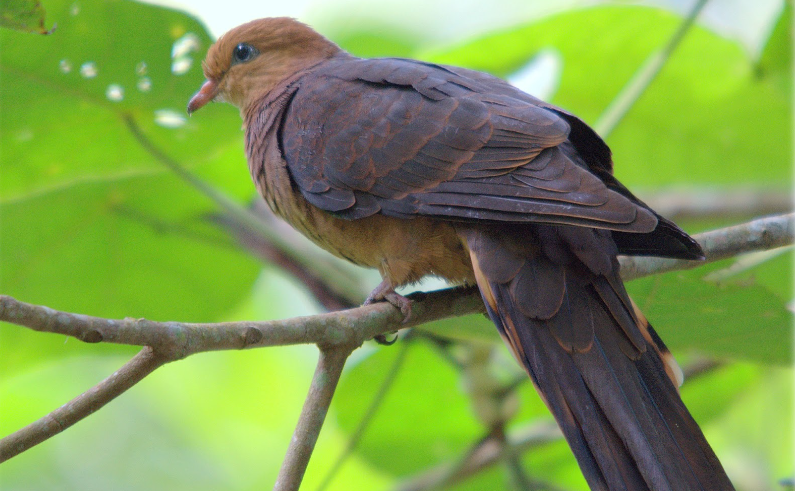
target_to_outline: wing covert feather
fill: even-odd
[[[496,78],[466,76],[468,72],[410,60],[390,59],[369,60],[344,57],[331,61],[301,78],[283,119],[280,138],[290,174],[305,198],[315,206],[347,219],[359,218],[376,213],[405,217],[424,215],[461,221],[480,220],[511,222],[566,223],[635,232],[651,232],[658,223],[655,215],[619,192],[610,189],[589,167],[569,140],[572,125],[560,112],[515,89]]]

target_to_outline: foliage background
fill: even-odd
[[[199,63],[212,39],[198,20],[173,10],[121,0],[44,1],[48,25],[59,24],[54,34],[45,37],[2,29],[0,38],[0,293],[59,309],[107,317],[145,317],[158,320],[206,321],[279,318],[321,311],[295,281],[252,257],[207,217],[215,211],[214,203],[162,165],[132,136],[125,118],[134,121],[152,142],[197,175],[243,204],[255,197],[243,156],[239,117],[232,106],[212,105],[188,120],[183,117],[185,103],[203,82]],[[165,367],[85,421],[0,467],[2,489],[260,489],[272,485],[308,385],[316,355],[313,346],[202,355]],[[785,305],[792,299],[792,253],[758,255],[750,265],[725,273],[728,263],[631,282],[630,292],[683,364],[705,354],[728,363],[685,384],[683,396],[740,489],[778,489],[778,480],[792,475],[792,315]],[[659,76],[609,138],[619,179],[643,195],[674,187],[697,193],[741,187],[781,192],[791,187],[792,123],[791,6],[788,2],[760,56],[701,26],[694,27]],[[327,35],[357,55],[407,56],[470,67],[508,77],[541,55],[553,60],[551,100],[593,123],[648,56],[666,43],[682,19],[669,11],[620,3],[567,11],[450,44],[416,38],[408,30],[340,16],[326,20]],[[329,489],[387,489],[433,465],[458,458],[484,434],[466,391],[467,378],[429,343],[417,338],[408,343],[404,364],[359,447]],[[0,326],[0,431],[4,436],[53,409],[108,375],[135,352],[122,346],[92,345],[5,325]],[[402,349],[365,346],[350,360],[306,478],[305,489],[315,488],[339,453]],[[566,445],[559,441],[525,454],[527,473],[570,489],[586,489]],[[499,343],[487,321],[475,316],[428,327],[434,332],[463,338],[465,343]],[[549,416],[528,383],[517,389],[521,406],[512,426],[522,427]],[[498,489],[510,486],[506,471],[496,466],[454,489]],[[688,231],[695,232],[749,219],[750,215],[679,220]],[[493,355],[498,378],[516,371],[501,346]],[[706,272],[721,270],[720,280],[704,280]]]

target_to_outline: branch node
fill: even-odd
[[[244,330],[243,339],[244,347],[255,345],[262,341],[264,335],[261,330],[254,327],[249,327]]]
[[[92,329],[84,332],[80,335],[79,339],[84,342],[89,343],[98,343],[103,341],[103,336],[98,330]]]

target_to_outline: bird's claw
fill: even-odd
[[[391,285],[385,280],[374,289],[365,301],[363,305],[368,305],[380,301],[386,301],[388,302],[400,310],[404,317],[402,323],[406,324],[411,315],[412,307],[412,301],[406,297],[397,293]]]
[[[399,338],[396,331],[388,334],[395,336],[390,339],[387,338],[387,334],[381,334],[374,336],[373,340],[380,345],[389,346],[394,344]]]
[[[404,316],[402,323],[405,324],[408,320],[411,314],[412,310],[412,301],[406,297],[397,293],[393,291],[385,294],[384,299],[394,306],[399,309]]]

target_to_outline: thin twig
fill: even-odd
[[[536,491],[540,488],[527,474],[521,462],[521,453],[509,444],[503,439],[502,443],[503,447],[502,451],[504,462],[514,485],[514,488],[520,491]]]
[[[461,288],[421,294],[413,303],[412,316],[402,325],[403,315],[388,303],[379,303],[339,312],[267,322],[237,322],[197,324],[174,322],[157,322],[141,319],[114,320],[58,311],[46,307],[27,304],[0,294],[0,320],[26,326],[36,330],[68,335],[86,342],[107,342],[131,345],[156,347],[160,353],[175,359],[203,351],[237,349],[294,344],[356,344],[378,335],[436,320],[484,311],[476,289],[470,288],[463,295]],[[760,219],[744,224],[700,234],[695,237],[703,246],[709,262],[744,253],[792,245],[795,234],[795,213]],[[627,280],[671,270],[697,267],[704,262],[654,258],[622,257],[622,277]]]
[[[471,288],[447,290],[420,295],[413,304],[411,317],[402,325],[403,314],[388,303],[379,303],[341,312],[269,322],[240,322],[205,324],[194,324],[174,322],[155,322],[142,319],[113,320],[58,311],[42,306],[33,305],[0,295],[0,320],[46,332],[65,334],[89,343],[106,342],[152,347],[157,356],[145,349],[135,360],[152,369],[148,363],[163,363],[203,351],[248,348],[305,343],[312,343],[324,346],[356,346],[377,335],[435,320],[483,311],[483,304],[476,290]],[[707,254],[707,261],[721,259],[741,253],[792,245],[795,214],[762,219],[741,225],[697,235]],[[131,369],[126,364],[123,369],[88,391],[60,410],[55,411],[53,421],[59,421],[60,414],[71,414],[68,424],[73,424],[130,387],[148,373],[145,368]],[[698,266],[701,262],[661,260],[654,258],[624,258],[624,278],[635,278],[659,272]],[[18,454],[12,448],[28,448],[59,432],[24,429],[2,440],[6,446],[0,449],[0,454],[10,456]]]
[[[158,354],[151,347],[144,347],[139,353],[118,370],[98,384],[42,418],[0,440],[0,463],[9,459],[58,434],[99,409],[140,381],[155,370],[170,360]]]
[[[565,491],[564,488],[556,486],[549,482],[529,476],[526,472],[522,464],[522,451],[518,448],[505,440],[503,443],[503,454],[502,458],[513,480],[516,489],[522,491]]]
[[[131,114],[124,113],[122,118],[131,134],[147,152],[191,186],[213,201],[224,213],[240,225],[273,245],[294,262],[326,279],[325,284],[334,291],[354,301],[365,297],[370,292],[363,290],[354,266],[338,260],[307,241],[290,241],[267,225],[253,212],[232,199],[220,190],[196,176],[159,148],[146,136]]]
[[[295,491],[299,488],[329,408],[334,393],[346,360],[351,353],[358,345],[353,346],[321,347],[317,367],[297,425],[273,489],[277,491]]]
[[[291,256],[271,242],[258,235],[226,213],[218,213],[210,216],[211,221],[237,239],[238,243],[247,251],[266,262],[277,266],[301,282],[327,311],[333,311],[354,307],[361,304],[365,298],[359,288],[331,288],[328,284],[329,280],[339,281],[339,279],[323,277],[313,269],[308,269],[295,261]],[[277,218],[270,210],[262,198],[257,197],[250,207],[251,211],[270,228],[286,241],[293,243],[307,243],[309,240],[285,222]],[[337,261],[337,257],[329,256],[328,261]],[[363,274],[367,271],[360,268],[356,271]],[[363,285],[368,283],[363,279],[357,283]]]
[[[682,367],[685,382],[689,382],[700,377],[711,373],[725,366],[726,362],[706,357],[699,357],[698,359],[692,360],[686,365]]]
[[[758,219],[744,224],[704,233],[694,236],[701,245],[706,255],[706,262],[712,262],[736,256],[745,253],[772,249],[792,245],[795,235],[795,213]],[[621,257],[621,271],[622,277],[625,281],[668,271],[691,269],[703,264],[703,262],[649,257]]]
[[[793,198],[792,191],[778,188],[741,186],[717,187],[697,186],[699,187],[680,187],[655,191],[650,193],[638,192],[637,196],[658,213],[670,219],[677,219],[694,217],[725,218],[759,216],[787,213],[793,211]]]
[[[703,8],[709,0],[698,0],[665,46],[658,52],[652,54],[608,106],[594,125],[595,131],[605,139],[611,133],[626,114],[633,106],[664,66],[688,31]]]
[[[316,491],[324,491],[334,478],[346,460],[353,452],[363,437],[364,433],[397,377],[399,373],[408,352],[408,348],[411,344],[410,333],[401,340],[400,348],[391,366],[369,406],[351,435],[344,449],[318,487]]]
[[[395,491],[422,491],[430,489],[440,489],[451,486],[503,460],[506,446],[501,445],[493,438],[487,438],[478,443],[467,455],[463,462],[445,463],[434,467],[404,481],[395,487]],[[515,452],[520,453],[561,439],[562,435],[556,423],[551,419],[542,421],[511,433],[508,439]]]

